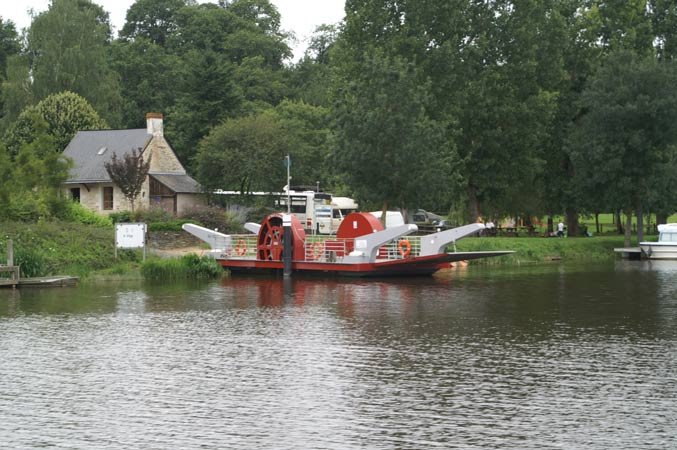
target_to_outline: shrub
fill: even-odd
[[[127,223],[132,222],[132,218],[131,213],[130,211],[120,211],[122,212],[110,213],[109,217],[113,223]]]
[[[213,278],[223,275],[223,270],[219,264],[212,258],[205,256],[201,257],[195,254],[188,254],[180,258],[160,259],[150,259],[144,262],[141,267],[141,272],[144,278],[160,280],[190,279]]]
[[[183,218],[181,219],[177,219],[164,222],[154,222],[148,224],[148,231],[182,231],[182,224],[192,222],[188,219]]]
[[[171,214],[160,207],[155,206],[148,209],[140,209],[136,211],[131,215],[131,219],[136,222],[154,223],[171,221],[173,218],[172,214]]]
[[[37,277],[49,274],[47,261],[44,254],[40,251],[36,249],[16,248],[14,256],[14,264],[20,266],[21,274],[22,277]]]
[[[235,211],[227,210],[217,206],[199,206],[190,209],[182,215],[181,219],[186,223],[191,222],[199,224],[207,228],[213,229],[217,229],[221,232],[226,233],[238,233],[242,231],[244,221],[240,215]]]
[[[110,217],[100,215],[88,209],[77,202],[67,201],[60,210],[58,217],[66,221],[79,223],[87,225],[91,225],[103,227],[108,227],[112,226],[113,222]]]
[[[251,222],[260,223],[262,222],[264,218],[271,214],[280,211],[277,209],[265,206],[261,206],[256,208],[250,209],[247,214],[247,221]]]

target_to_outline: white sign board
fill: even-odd
[[[146,223],[118,223],[116,226],[116,248],[123,248],[127,249],[134,248],[145,248],[145,243]]]

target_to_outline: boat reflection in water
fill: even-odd
[[[674,447],[677,393],[675,353],[677,346],[677,267],[673,264],[622,261],[616,264],[523,266],[510,268],[476,266],[437,272],[434,276],[380,279],[235,276],[207,283],[113,283],[39,291],[0,291],[0,436],[3,448],[82,448],[143,449],[148,448],[329,449],[516,448],[530,450],[560,448],[649,450]]]

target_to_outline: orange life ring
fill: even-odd
[[[311,254],[313,258],[314,259],[318,259],[323,255],[324,251],[324,246],[322,242],[316,242],[311,245]]]
[[[247,250],[247,245],[245,240],[241,239],[239,239],[236,244],[235,249],[234,247],[235,254],[239,256],[243,256],[246,254]]]
[[[406,258],[410,256],[412,247],[411,244],[408,240],[404,239],[398,242],[398,251],[403,258]]]

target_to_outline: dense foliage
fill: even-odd
[[[291,62],[291,35],[281,28],[281,16],[270,0],[239,0],[199,3],[193,0],[137,0],[128,10],[125,24],[117,38],[112,33],[107,12],[90,0],[53,0],[48,10],[37,15],[23,37],[10,22],[0,20],[0,130],[8,147],[0,152],[0,216],[30,220],[52,214],[61,207],[56,192],[67,163],[56,157],[75,130],[105,126],[139,128],[147,112],[162,112],[166,118],[166,135],[185,166],[205,187],[246,192],[280,189],[285,183],[284,155],[291,155],[293,184],[321,185],[328,190],[354,196],[364,207],[415,208],[449,212],[467,219],[566,214],[570,234],[576,234],[579,215],[604,212],[657,213],[663,218],[677,209],[677,144],[676,98],[677,6],[666,0],[607,1],[597,0],[498,0],[492,1],[346,0],[344,22],[319,27],[302,59]],[[76,105],[75,94],[84,100],[75,109],[91,120],[76,117],[55,100],[71,99],[64,105]]]

